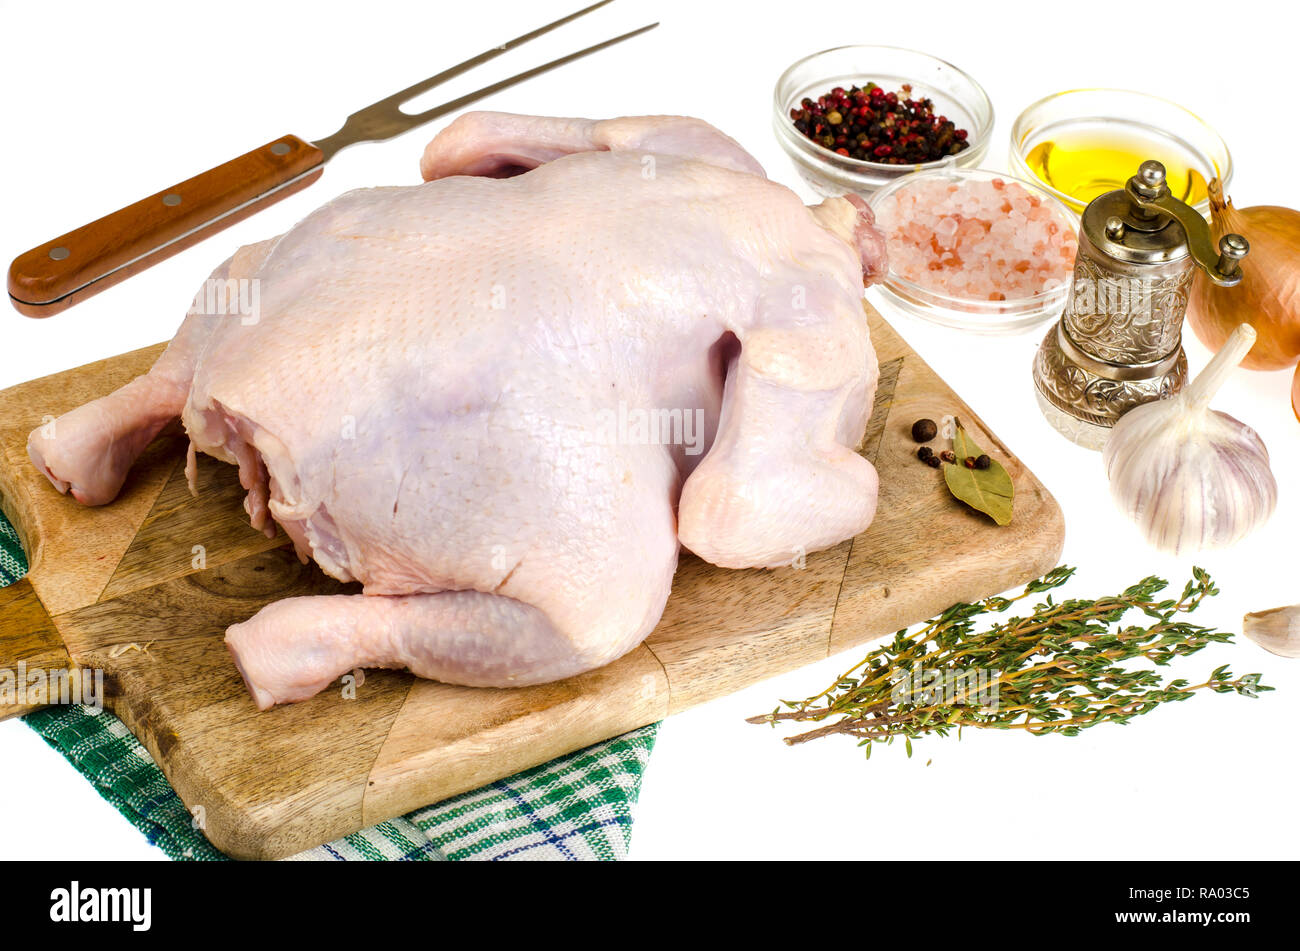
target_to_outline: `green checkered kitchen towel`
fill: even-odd
[[[651,725],[453,798],[366,829],[293,857],[302,860],[543,860],[620,859],[626,855],[641,778],[655,740],[658,725]],[[28,715],[23,719],[57,750],[152,843],[174,859],[219,860],[226,858],[193,826],[192,817],[143,746],[114,715],[81,706],[54,706]],[[11,584],[26,572],[25,556],[11,524],[0,514],[0,586]]]

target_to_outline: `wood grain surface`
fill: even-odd
[[[31,249],[14,259],[7,274],[11,304],[27,317],[48,317],[145,269],[316,181],[323,168],[324,154],[312,144],[292,135],[287,135]]]
[[[643,645],[605,668],[553,684],[513,689],[472,689],[419,680],[401,672],[368,671],[360,684],[337,684],[309,701],[258,713],[223,645],[224,628],[285,596],[354,590],[297,561],[282,534],[271,540],[247,526],[235,468],[201,456],[197,498],[184,486],[184,436],[166,433],[147,451],[114,504],[89,510],[58,494],[26,459],[26,434],[50,418],[117,387],[149,366],[161,348],[147,348],[0,392],[0,505],[22,535],[32,567],[25,580],[0,592],[0,668],[94,668],[104,671],[106,703],[143,742],[217,847],[237,858],[278,858],[492,781],[923,620],[956,601],[983,598],[1044,573],[1057,563],[1065,534],[1059,507],[1036,478],[871,308],[867,308],[882,373],[874,413],[861,451],[878,465],[881,488],[879,514],[867,532],[784,570],[727,571],[684,553],[663,619]],[[1014,521],[1002,528],[950,498],[940,473],[916,461],[909,427],[917,417],[958,415],[980,445],[1004,464],[1017,486]],[[0,708],[0,717],[26,708]]]

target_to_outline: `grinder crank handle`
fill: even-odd
[[[1177,221],[1186,235],[1189,250],[1194,261],[1214,284],[1225,287],[1233,287],[1240,283],[1243,277],[1239,262],[1249,253],[1249,243],[1243,236],[1233,233],[1224,234],[1215,249],[1210,230],[1204,218],[1192,207],[1172,196],[1166,182],[1166,170],[1163,164],[1153,159],[1142,163],[1137,174],[1127,182],[1125,189],[1142,214],[1148,217],[1161,213]]]

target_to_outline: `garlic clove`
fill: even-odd
[[[1139,405],[1120,418],[1108,439],[1103,456],[1114,500],[1156,548],[1174,553],[1231,546],[1271,517],[1278,492],[1265,445],[1255,431],[1232,416],[1208,409],[1208,402],[1255,341],[1255,331],[1244,323],[1192,384],[1170,399]]]
[[[1262,647],[1279,656],[1291,658],[1300,657],[1300,604],[1245,615],[1243,622],[1243,634]]]

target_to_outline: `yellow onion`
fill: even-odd
[[[1291,399],[1293,412],[1300,422],[1300,366],[1298,366],[1293,379],[1291,394]]]
[[[1216,243],[1227,232],[1241,233],[1250,243],[1250,252],[1241,264],[1245,275],[1240,285],[1230,288],[1217,287],[1198,271],[1188,302],[1187,317],[1198,338],[1209,350],[1217,352],[1240,323],[1249,323],[1257,330],[1257,341],[1241,365],[1254,370],[1276,370],[1292,366],[1300,357],[1300,212],[1277,206],[1259,206],[1238,210],[1225,197],[1218,179],[1209,184],[1213,235]]]

